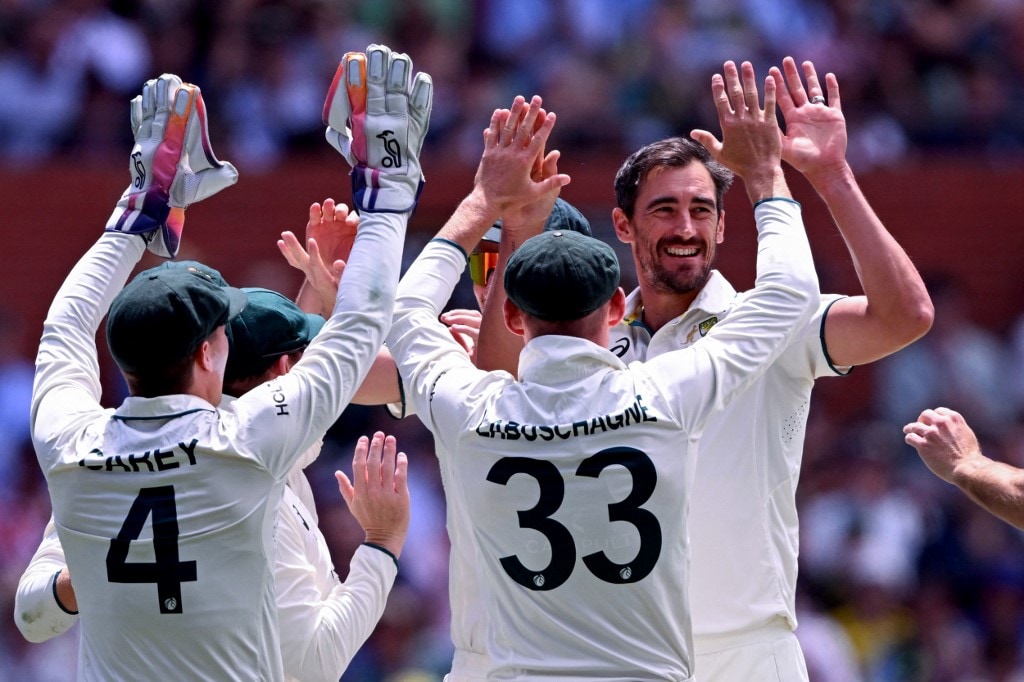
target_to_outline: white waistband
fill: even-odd
[[[792,629],[785,618],[778,617],[761,626],[748,630],[712,635],[694,635],[694,647],[696,655],[700,655],[757,644],[772,642],[790,636],[795,636]]]
[[[456,649],[453,659],[451,672],[445,678],[445,682],[476,682],[486,680],[487,673],[490,666],[489,657],[483,654],[461,649]]]

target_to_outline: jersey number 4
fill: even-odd
[[[140,489],[115,539],[111,540],[106,560],[108,581],[116,583],[155,583],[157,586],[160,614],[182,613],[181,582],[198,580],[196,561],[179,562],[178,539],[179,533],[174,486],[160,486]],[[139,538],[147,518],[152,516],[154,562],[127,562],[130,544]]]
[[[657,480],[657,471],[649,458],[643,451],[627,447],[617,447],[603,450],[583,460],[575,472],[576,476],[598,478],[606,467],[617,465],[626,468],[632,476],[633,486],[626,499],[607,505],[609,522],[624,521],[636,527],[641,541],[637,554],[632,561],[622,564],[611,561],[603,551],[582,556],[582,560],[591,573],[602,581],[617,584],[638,582],[650,574],[658,561],[662,545],[661,527],[653,513],[640,507],[653,495]],[[556,466],[551,461],[519,457],[505,457],[496,462],[489,471],[487,480],[505,486],[515,473],[527,475],[536,480],[540,489],[539,501],[532,509],[517,512],[520,527],[538,531],[546,537],[550,546],[551,560],[548,566],[538,571],[527,568],[515,555],[499,558],[503,569],[517,583],[531,590],[544,591],[557,588],[569,579],[576,563],[576,546],[571,533],[565,526],[551,517],[563,504],[565,483]]]

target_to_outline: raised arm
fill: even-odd
[[[542,112],[540,98],[535,97],[527,108],[524,98],[518,97],[510,110],[495,110],[484,136],[485,146],[474,188],[409,269],[400,284],[393,328],[388,339],[388,346],[398,365],[407,396],[421,419],[428,420],[430,387],[434,378],[448,366],[469,365],[464,349],[437,319],[465,268],[467,256],[494,221],[517,205],[531,201],[568,182],[568,175],[558,175],[536,182],[531,178],[531,171],[555,123],[555,115]],[[493,173],[495,182],[481,183],[479,177]],[[510,120],[522,121],[518,126],[505,125]]]
[[[290,557],[303,557],[306,532],[297,521],[284,517],[278,534],[280,547],[275,568],[282,653],[286,674],[302,680],[338,680],[360,647],[370,635],[381,617],[398,570],[398,561],[407,533],[410,516],[410,502],[407,481],[408,462],[405,454],[397,452],[395,439],[378,432],[372,438],[360,437],[355,448],[352,480],[340,471],[336,473],[340,491],[350,511],[364,530],[366,542],[355,551],[344,583],[335,578],[329,593],[323,596],[313,575],[314,567],[307,561],[289,561]],[[283,508],[281,513],[287,517],[292,511]]]
[[[1024,470],[990,459],[983,454],[976,435],[959,412],[943,407],[923,411],[916,421],[904,426],[905,442],[915,448],[923,461],[937,476],[963,490],[971,499],[994,515],[1024,531]]]
[[[47,316],[37,357],[31,413],[33,436],[41,459],[50,448],[40,446],[64,425],[99,409],[100,387],[95,337],[99,324],[147,246],[157,254],[169,257],[177,253],[186,208],[236,182],[237,173],[232,165],[215,160],[207,134],[205,110],[200,89],[168,73],[145,84],[142,94],[131,101],[131,119],[135,142],[129,162],[131,181],[111,214],[102,237],[75,266],[54,299]]]
[[[287,262],[306,275],[295,303],[305,311],[327,317],[333,312],[341,277],[358,231],[359,216],[344,204],[338,204],[330,197],[322,203],[311,204],[305,235],[308,243],[306,249],[291,231],[283,232],[277,244]],[[401,389],[396,366],[386,348],[381,348],[352,399],[353,404],[367,405],[395,404],[397,413],[403,412]]]
[[[886,229],[865,198],[846,159],[847,133],[842,109],[838,81],[833,73],[826,74],[823,90],[813,64],[808,61],[802,64],[806,90],[795,61],[788,56],[783,62],[783,71],[773,67],[771,73],[779,92],[778,102],[787,126],[783,141],[783,159],[803,174],[825,202],[848,248],[864,294],[839,300],[830,308],[825,323],[825,343],[830,358],[835,366],[850,366],[868,363],[895,352],[924,335],[931,327],[934,311],[929,295],[917,270],[903,249]]]
[[[335,422],[372,367],[391,323],[407,222],[416,205],[423,182],[419,156],[429,123],[433,90],[429,74],[413,72],[411,58],[381,45],[371,45],[365,53],[347,53],[337,71],[324,108],[328,140],[352,165],[353,201],[361,216],[360,224],[330,318],[289,373],[248,393],[232,405],[252,427],[250,444],[261,452],[271,470],[286,475],[296,459]],[[284,429],[265,416],[283,404],[290,426]]]
[[[680,397],[685,407],[697,401],[698,409],[687,412],[693,416],[692,428],[699,428],[712,409],[721,408],[760,375],[786,347],[795,332],[806,323],[819,303],[818,283],[798,203],[791,199],[781,166],[781,144],[775,112],[775,82],[769,78],[765,83],[764,108],[760,104],[753,66],[745,61],[738,71],[734,62],[725,62],[723,73],[713,76],[712,89],[722,128],[722,142],[706,131],[694,131],[691,136],[706,147],[715,159],[742,177],[754,209],[758,233],[756,286],[723,319],[713,326],[705,339],[689,348],[666,353],[647,362],[659,377],[673,377],[686,359],[697,363],[698,378]]]

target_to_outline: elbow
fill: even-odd
[[[54,635],[45,628],[34,627],[35,619],[31,613],[23,611],[18,604],[15,608],[15,622],[18,629],[25,640],[31,643],[36,644],[43,643]]]
[[[934,321],[935,311],[930,298],[926,296],[914,305],[904,309],[898,317],[898,331],[902,345],[909,345],[926,335],[932,327]]]

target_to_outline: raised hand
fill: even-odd
[[[323,112],[327,141],[343,155],[352,167],[354,202],[359,211],[404,213],[414,210],[423,182],[419,156],[428,126],[432,103],[432,82],[429,75],[420,72],[412,77],[412,62],[407,55],[393,52],[384,45],[370,45],[365,53],[347,53],[338,68],[326,99]]]
[[[723,73],[712,76],[712,91],[722,131],[722,142],[711,133],[700,129],[691,131],[691,137],[706,147],[715,159],[743,178],[748,194],[752,201],[775,195],[789,196],[788,189],[784,190],[784,179],[781,169],[781,134],[776,116],[776,85],[774,79],[768,78],[765,82],[764,105],[762,109],[753,65],[749,62],[743,62],[739,71],[733,61],[727,61],[723,66]]]
[[[174,74],[165,74],[147,82],[142,93],[131,101],[131,123],[136,142],[129,161],[131,183],[124,192],[107,223],[106,230],[142,235],[150,251],[166,258],[173,258],[178,252],[184,221],[184,210],[191,204],[206,198],[237,182],[237,170],[229,163],[219,161],[213,153],[209,139],[205,108],[200,90],[197,86],[183,82]]]
[[[514,229],[519,225],[536,223],[539,227],[543,225],[562,187],[570,182],[569,176],[557,172],[558,151],[545,152],[545,146],[556,121],[556,114],[547,112],[542,108],[542,99],[535,95],[528,104],[523,96],[517,96],[510,109],[496,109],[484,134],[484,150],[475,178],[475,186],[483,195],[488,205],[502,217],[506,229]]]
[[[353,458],[353,477],[351,481],[341,470],[335,473],[340,492],[351,512],[365,532],[366,542],[385,548],[397,558],[400,554],[408,529],[410,517],[410,498],[407,484],[408,462],[405,453],[397,453],[396,439],[377,431],[371,440],[364,436],[358,439]]]
[[[327,198],[321,206],[318,202],[311,205],[305,233],[308,251],[291,231],[283,232],[277,243],[279,249],[289,264],[304,273],[306,283],[316,295],[315,310],[328,316],[335,306],[338,288],[358,227],[359,217],[344,204],[335,204],[333,199]]]
[[[459,309],[453,309],[440,314],[440,321],[448,326],[449,330],[453,337],[466,351],[475,365],[476,353],[476,348],[478,344],[482,315],[479,310]]]
[[[803,174],[813,176],[846,168],[847,137],[846,121],[842,112],[838,81],[833,73],[825,75],[826,97],[812,61],[802,62],[803,73],[807,84],[805,89],[797,65],[791,56],[783,59],[783,68],[771,67],[770,75],[776,84],[778,106],[784,118],[786,130],[782,138],[782,158]]]

